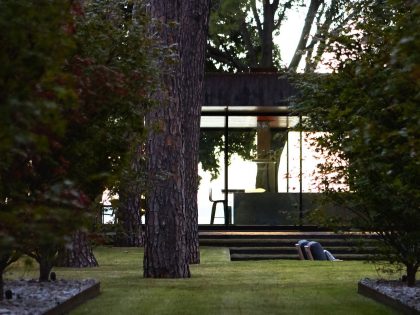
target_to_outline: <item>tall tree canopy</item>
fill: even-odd
[[[145,159],[137,149],[146,139],[146,133],[143,121],[146,113],[151,106],[150,95],[156,84],[157,74],[155,60],[161,51],[148,34],[149,19],[141,1],[111,1],[94,0],[84,2],[79,8],[79,14],[75,13],[75,32],[74,37],[77,45],[75,53],[68,63],[68,69],[75,78],[78,93],[79,107],[67,115],[72,122],[67,129],[65,151],[66,158],[72,179],[76,181],[94,203],[95,210],[106,186],[122,196],[122,206],[126,200],[126,192],[140,184],[143,188],[146,175],[144,169],[133,171],[131,166],[133,159]],[[138,245],[140,230],[140,210],[138,206],[130,209],[121,207],[121,220],[127,232],[124,238],[127,245]],[[90,262],[80,249],[85,247],[80,243],[82,236],[77,232],[73,246],[77,251],[68,250],[62,259],[62,264],[75,267],[88,266]],[[140,200],[140,191],[135,198]]]
[[[116,183],[131,156],[133,145],[145,135],[143,123],[145,114],[151,103],[149,96],[158,73],[153,62],[154,58],[161,55],[148,34],[145,11],[132,12],[128,7],[134,1],[86,1],[85,6],[81,6],[79,1],[22,1],[0,1],[0,25],[8,31],[1,35],[0,54],[0,163],[0,270],[15,258],[16,251],[23,251],[40,262],[40,280],[46,280],[60,246],[67,245],[71,235],[87,221],[88,210],[93,208],[105,187]],[[79,252],[72,256],[80,260],[84,253]]]
[[[328,50],[334,56],[329,65],[334,68],[334,74],[322,76],[309,76],[300,87],[303,93],[297,107],[301,114],[307,116],[306,127],[313,131],[326,131],[317,141],[318,149],[325,153],[327,161],[321,165],[321,171],[324,175],[324,188],[333,199],[346,206],[355,216],[351,224],[376,233],[383,242],[380,258],[406,266],[408,285],[415,285],[415,277],[420,264],[420,232],[418,224],[420,220],[420,192],[418,184],[419,175],[420,121],[418,105],[420,101],[420,32],[420,5],[418,1],[359,1],[360,15],[348,24],[343,34],[335,38]],[[342,184],[346,184],[351,193],[342,193]]]
[[[63,141],[69,122],[66,113],[77,108],[77,95],[73,89],[72,78],[64,69],[65,62],[72,54],[75,43],[71,33],[72,19],[70,12],[71,7],[69,2],[43,2],[37,5],[30,1],[1,1],[0,6],[0,24],[7,32],[2,33],[0,48],[0,61],[2,65],[0,72],[0,248],[2,260],[13,250],[18,250],[34,257],[40,263],[40,280],[46,280],[52,265],[50,256],[56,256],[57,248],[80,223],[84,216],[83,209],[88,203],[86,196],[74,182],[70,180],[65,161]]]
[[[361,8],[352,4],[358,1],[330,0],[217,0],[212,2],[212,6],[207,49],[207,71],[247,72],[252,71],[283,71],[295,72],[302,69],[306,72],[314,72],[322,60],[326,49],[334,34],[341,33],[345,25],[358,14]],[[218,133],[202,129],[200,147],[200,159],[203,169],[212,173],[213,178],[218,177],[219,163],[220,158],[217,153],[223,151],[224,141],[222,132]],[[262,154],[254,147],[255,131],[246,133],[236,132],[229,135],[229,154],[235,153],[247,160]],[[296,11],[300,12],[304,17],[298,32],[295,47],[291,47],[292,43],[280,43],[275,38],[288,30],[285,25],[290,15]],[[269,135],[273,145],[275,140],[277,146],[274,159],[278,161],[286,138],[284,132]],[[268,190],[277,191],[275,185],[261,185],[261,179],[266,176],[259,172],[267,166],[258,163],[259,168],[257,174],[257,186]],[[284,53],[281,49],[285,47],[294,51],[292,60],[287,64],[283,57]]]
[[[270,69],[274,68],[296,71],[302,59],[305,58],[305,66],[307,71],[314,71],[324,52],[325,46],[332,34],[339,32],[344,24],[357,14],[356,8],[349,5],[355,1],[330,0],[218,0],[213,2],[208,47],[209,69],[222,69],[229,71],[247,71],[254,68]],[[284,26],[290,12],[297,9],[301,11],[305,10],[306,14],[292,60],[288,65],[284,64],[279,44],[274,41],[274,37],[284,31]]]

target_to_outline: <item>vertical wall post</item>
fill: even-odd
[[[289,176],[290,178],[289,171],[289,116],[287,116],[286,121],[286,128],[287,132],[286,137],[286,145],[287,143],[286,152],[286,192],[289,193]]]
[[[229,130],[228,111],[228,105],[225,109],[225,119],[224,136],[225,140],[224,151],[224,182],[224,204],[225,216],[228,212],[228,164],[229,160],[228,156],[229,148],[229,133],[228,128]],[[225,217],[225,222],[229,223],[230,220]]]
[[[300,130],[299,139],[300,137],[299,144],[299,194],[299,224],[302,225],[303,223],[303,196],[302,192],[303,186],[303,173],[302,169],[303,163],[302,151],[303,151],[302,127],[301,125],[302,121],[302,117],[303,116],[299,115],[299,122]]]

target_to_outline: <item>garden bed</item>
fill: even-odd
[[[389,281],[381,280],[363,279],[358,284],[358,293],[394,308],[395,309],[406,314],[420,314],[420,282],[417,282],[415,287],[409,287],[404,283],[400,281]]]
[[[39,282],[36,280],[19,280],[5,281],[5,291],[12,290],[12,298],[3,300],[0,304],[0,315],[36,315],[45,314],[49,315],[62,314],[68,312],[89,299],[97,296],[100,292],[100,283],[92,279],[87,279],[83,280],[61,280],[45,282]]]

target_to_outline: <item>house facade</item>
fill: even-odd
[[[319,205],[320,191],[316,165],[322,161],[322,156],[316,153],[311,145],[313,134],[303,132],[295,129],[302,118],[291,110],[293,97],[297,92],[286,76],[271,72],[233,74],[223,73],[207,74],[205,78],[205,101],[202,109],[200,155],[200,185],[198,194],[199,210],[199,224],[271,225],[307,225],[306,214]],[[216,210],[212,209],[214,204],[213,200],[217,200]],[[213,170],[217,162],[217,172]]]

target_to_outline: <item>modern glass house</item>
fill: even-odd
[[[213,180],[208,172],[200,171],[201,179],[198,198],[199,206],[199,224],[254,225],[287,225],[300,226],[306,224],[305,213],[314,208],[319,197],[316,179],[316,165],[322,157],[316,156],[309,144],[311,134],[291,130],[298,124],[301,118],[290,111],[290,99],[296,92],[288,79],[277,73],[245,73],[237,74],[216,73],[205,75],[205,102],[202,108],[201,129],[203,142],[199,145],[208,146],[218,142],[219,146],[212,152],[219,161],[218,176]],[[209,190],[212,200],[218,201],[212,212],[214,202],[209,200]]]
[[[278,73],[268,72],[255,73],[208,73],[205,77],[205,101],[202,107],[201,122],[200,162],[199,169],[200,182],[198,194],[198,221],[199,225],[260,226],[289,226],[300,227],[308,225],[307,212],[315,208],[320,197],[317,176],[317,165],[323,158],[316,154],[310,144],[312,135],[294,129],[302,118],[292,112],[290,106],[291,98],[297,93],[287,78]],[[102,223],[115,223],[114,208],[106,201],[109,196],[105,194],[104,205],[101,219]],[[334,212],[339,209],[329,207]],[[210,168],[213,172],[203,171]]]

